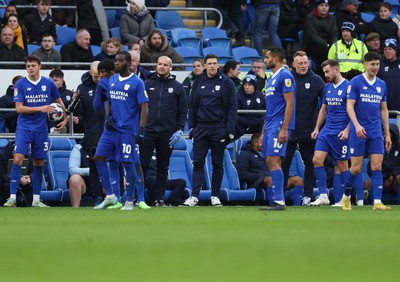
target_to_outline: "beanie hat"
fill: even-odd
[[[355,30],[355,25],[353,23],[349,22],[343,22],[341,27],[341,31],[342,30],[346,29],[352,32],[356,31]]]
[[[255,88],[257,80],[256,76],[252,74],[249,74],[244,78],[243,83],[243,84],[248,83],[254,86]]]
[[[393,38],[388,38],[390,39],[386,39],[384,43],[384,47],[390,47],[394,49],[395,50],[397,50],[397,40]]]
[[[145,1],[143,0],[129,0],[131,1],[129,2],[128,0],[127,2],[128,6],[127,9],[129,12],[130,8],[130,3],[131,2],[133,2],[139,7],[140,11],[143,10],[143,9],[145,5]]]
[[[316,0],[315,5],[315,7],[319,6],[321,4],[328,4],[329,6],[329,0]]]

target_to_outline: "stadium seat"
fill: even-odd
[[[0,150],[8,145],[9,141],[8,139],[0,138]]]
[[[207,27],[202,29],[202,33],[203,43],[205,47],[219,47],[225,49],[228,53],[230,57],[232,53],[232,46],[231,39],[227,37],[226,32],[223,30],[218,28],[212,27]]]
[[[28,55],[31,55],[33,52],[34,51],[39,48],[40,48],[40,46],[35,44],[29,44],[28,43],[27,48]]]
[[[72,149],[76,144],[76,143],[75,139],[70,139],[67,137],[50,137],[49,139],[48,150],[51,151],[58,151],[62,150],[67,151],[71,151]]]
[[[251,64],[254,59],[262,59],[261,55],[260,57],[256,49],[249,47],[237,47],[232,49],[233,56],[235,59],[237,61],[242,64]]]
[[[6,127],[5,120],[2,118],[0,118],[0,133],[5,133],[6,131]]]
[[[289,169],[289,176],[298,176],[304,179],[305,166],[300,153],[298,150],[296,150],[292,160],[291,165]]]
[[[203,48],[203,55],[205,56],[209,54],[215,54],[218,58],[218,63],[221,64],[225,64],[227,61],[232,60],[233,60],[233,58],[225,49],[218,47],[207,47]]]
[[[181,56],[186,64],[192,64],[195,59],[202,58],[198,51],[190,47],[182,46],[177,46],[179,47],[175,47],[175,51]],[[190,67],[186,67],[187,72],[192,70],[192,67],[188,66]]]
[[[76,33],[76,29],[75,28],[65,27],[57,25],[56,26],[56,33],[57,37],[56,41],[56,45],[64,45],[75,40]]]
[[[47,155],[48,174],[49,186],[49,190],[54,192],[53,195],[59,195],[59,198],[55,198],[54,202],[55,201],[62,201],[65,194],[69,194],[66,182],[68,178],[69,174],[69,162],[70,150],[61,150],[57,151],[49,151]]]
[[[93,56],[95,56],[100,53],[101,53],[101,47],[97,45],[90,45],[92,52]]]
[[[375,18],[375,14],[367,12],[361,12],[360,15],[361,13],[361,18],[366,22],[368,23],[373,22],[371,21]]]
[[[250,138],[246,137],[243,137],[239,138],[236,142],[236,146],[237,154],[239,155],[241,150],[247,143],[247,142],[251,140]]]
[[[197,37],[197,36],[194,30],[185,28],[176,28],[172,30],[171,31],[172,42],[173,46],[184,46],[193,48],[198,51],[199,54],[201,54],[202,44],[201,39]]]
[[[169,33],[165,30],[161,28],[157,28],[161,33],[167,37],[169,45],[172,46],[172,38],[170,34],[171,33]]]
[[[180,178],[185,180],[186,182],[187,187],[191,189],[192,187],[193,164],[192,163],[189,154],[187,150],[175,150],[175,148],[172,152],[170,160],[169,174],[169,178],[172,179],[176,179]]]
[[[61,49],[63,45],[56,45],[52,48],[55,50],[59,52],[60,52]]]
[[[110,29],[111,37],[114,37],[118,39],[119,40],[121,40],[120,32],[120,28],[118,27],[114,27]]]
[[[167,31],[168,32],[175,28],[182,28],[184,27],[184,23],[182,18],[180,14],[176,11],[171,10],[169,11],[162,10],[158,10],[155,15],[155,19],[158,23],[158,27]]]
[[[188,149],[187,144],[185,140],[185,138],[181,137],[178,141],[173,147],[173,150],[182,150],[186,151]]]
[[[115,23],[116,10],[110,9],[106,9],[105,11],[107,19],[108,28],[110,29],[115,27],[116,26]]]
[[[298,33],[299,41],[301,47],[302,44],[303,34],[303,30],[300,30]]]

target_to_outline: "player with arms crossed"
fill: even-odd
[[[351,210],[351,203],[350,201],[351,191],[355,176],[361,171],[365,152],[369,155],[371,163],[372,174],[371,178],[374,202],[373,210],[391,210],[391,208],[384,205],[381,201],[383,181],[382,174],[382,165],[384,149],[389,150],[391,146],[391,142],[389,130],[387,101],[387,88],[385,82],[376,76],[379,70],[381,56],[373,51],[369,51],[364,57],[365,72],[353,78],[350,82],[351,86],[347,94],[347,112],[352,122],[350,130],[349,141],[351,160],[351,166],[345,177],[345,193],[342,199],[342,210]],[[382,134],[382,127],[384,133]]]
[[[115,58],[115,71],[119,73],[109,78],[109,104],[110,116],[106,116],[105,129],[99,141],[94,159],[96,161],[96,165],[102,185],[106,192],[106,196],[103,202],[93,209],[104,209],[117,204],[118,200],[114,193],[111,185],[109,172],[106,159],[112,159],[123,164],[126,172],[126,201],[121,210],[133,210],[134,187],[137,175],[134,164],[138,157],[135,143],[135,139],[144,137],[138,133],[139,126],[143,129],[147,121],[148,109],[148,99],[143,81],[139,77],[134,74],[130,73],[129,68],[131,61],[131,55],[127,52],[118,52]],[[142,188],[138,193],[138,200],[139,206],[146,205],[144,201],[144,192]]]
[[[33,159],[32,184],[33,188],[33,207],[49,207],[40,201],[40,193],[42,182],[43,167],[48,148],[48,128],[47,121],[48,113],[53,113],[56,108],[50,105],[51,98],[61,105],[65,113],[65,108],[56,85],[53,81],[40,75],[41,63],[40,59],[36,55],[26,57],[25,62],[26,68],[28,75],[16,83],[14,95],[14,101],[18,115],[17,126],[15,137],[14,159],[10,176],[10,197],[4,205],[6,207],[16,207],[16,193],[21,175],[21,167],[24,157],[28,152],[29,145],[31,145],[31,155]],[[63,120],[56,125],[58,131],[64,128],[67,122],[66,115],[64,114]]]
[[[330,204],[327,192],[326,181],[326,174],[324,166],[324,161],[328,153],[336,160],[343,179],[345,173],[348,169],[348,162],[349,156],[348,152],[349,118],[346,109],[346,94],[350,84],[349,81],[343,78],[340,72],[339,63],[335,60],[327,60],[320,64],[326,79],[331,82],[325,86],[322,105],[318,115],[317,122],[314,130],[311,134],[311,138],[317,139],[315,149],[313,160],[315,174],[320,195],[315,201],[309,204],[313,206],[328,205]],[[325,120],[327,120],[321,132],[319,131]]]
[[[283,67],[283,63],[285,51],[279,47],[271,47],[266,53],[264,60],[266,67],[272,70],[273,74],[267,81],[266,92],[266,114],[264,126],[262,134],[260,138],[260,143],[263,147],[263,155],[269,168],[272,181],[272,186],[274,198],[274,204],[270,207],[261,208],[260,210],[285,210],[286,208],[284,197],[284,178],[281,166],[281,157],[285,156],[288,138],[295,125],[295,112],[294,79],[291,73]]]

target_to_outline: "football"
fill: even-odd
[[[55,107],[55,109],[52,113],[48,113],[48,116],[49,120],[54,121],[58,121],[62,119],[64,115],[64,111],[60,104],[56,103],[49,104]]]

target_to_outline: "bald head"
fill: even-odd
[[[76,40],[77,45],[81,47],[86,50],[88,50],[90,47],[90,33],[85,29],[81,29],[77,31],[75,40]]]
[[[134,50],[130,50],[128,51],[131,56],[131,62],[130,71],[134,73],[138,72],[137,71],[138,66],[140,63],[140,53]]]
[[[101,62],[99,61],[93,61],[90,66],[90,74],[92,78],[92,80],[96,83],[98,83],[100,79],[100,77],[98,71],[98,64]]]
[[[9,48],[11,47],[13,42],[14,34],[12,29],[7,27],[4,27],[1,31],[1,43]]]

